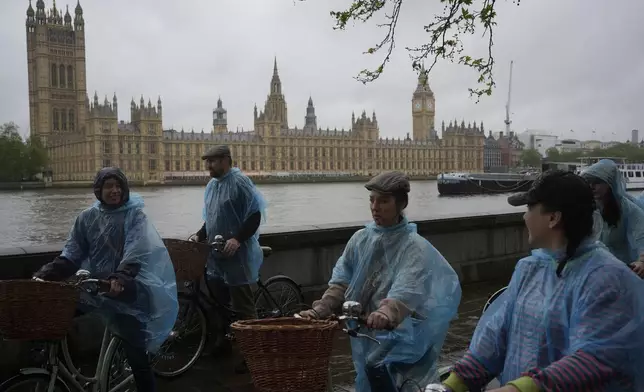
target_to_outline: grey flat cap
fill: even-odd
[[[368,190],[387,194],[400,193],[410,193],[410,186],[409,177],[404,173],[397,171],[393,171],[391,172],[385,172],[378,175],[371,179],[364,187]]]
[[[225,145],[220,145],[211,148],[201,157],[203,161],[204,160],[211,158],[218,158],[231,157],[231,153],[229,147]]]

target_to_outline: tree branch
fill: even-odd
[[[429,34],[429,42],[418,47],[406,47],[412,61],[412,67],[419,72],[425,59],[431,59],[431,64],[426,71],[431,71],[439,60],[447,60],[474,69],[479,75],[477,80],[478,88],[468,88],[471,95],[477,97],[477,102],[483,94],[490,96],[495,86],[493,71],[495,63],[493,55],[494,35],[497,14],[495,8],[497,0],[436,0],[445,5],[443,13],[435,16],[433,21],[422,28]],[[390,3],[391,13],[384,15],[388,22],[377,25],[386,29],[385,37],[376,45],[366,50],[364,54],[374,54],[384,50],[385,54],[379,66],[372,70],[363,69],[356,78],[363,83],[371,82],[379,78],[390,59],[396,44],[395,35],[403,0],[353,0],[351,5],[344,11],[331,11],[331,15],[335,20],[334,29],[344,30],[349,21],[367,22],[377,13],[381,11]],[[483,28],[482,36],[487,38],[488,48],[486,56],[476,58],[465,54],[461,37],[465,34],[473,35],[479,28]],[[519,6],[521,0],[511,0]]]

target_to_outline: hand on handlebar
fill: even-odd
[[[105,295],[112,298],[116,297],[122,293],[124,289],[124,288],[123,284],[116,279],[111,279],[107,282],[109,282],[109,290],[105,292]]]
[[[369,328],[379,330],[390,330],[394,329],[394,328],[389,318],[386,314],[381,311],[373,311],[368,317],[366,321],[366,326]]]
[[[319,318],[319,313],[312,309],[310,309],[298,313],[299,317],[309,320],[318,320]]]
[[[225,246],[223,250],[223,254],[229,257],[234,255],[239,248],[240,244],[238,240],[234,238],[230,238],[230,239],[226,241]]]

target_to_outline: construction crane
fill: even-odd
[[[506,135],[510,135],[510,126],[512,122],[510,119],[511,94],[512,90],[512,77],[513,65],[513,61],[511,61],[510,64],[509,84],[508,93],[508,97],[506,105],[506,109],[505,126]]]

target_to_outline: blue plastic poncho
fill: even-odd
[[[132,193],[126,203],[117,209],[107,209],[98,201],[91,207],[81,212],[75,222],[61,256],[73,262],[79,267],[88,269],[93,277],[106,278],[122,264],[137,264],[141,267],[136,277],[137,289],[136,302],[127,303],[109,298],[102,295],[95,296],[83,293],[81,297],[81,303],[95,309],[110,322],[110,317],[116,314],[132,315],[145,326],[146,348],[151,352],[156,352],[168,336],[174,325],[178,311],[177,290],[173,265],[162,239],[143,211],[144,203],[139,195]]]
[[[600,214],[596,214],[596,225],[601,228],[601,233],[596,238],[604,243],[617,258],[628,264],[637,261],[640,254],[644,253],[644,207],[637,198],[627,193],[624,179],[616,164],[612,160],[604,159],[594,164],[583,171],[582,176],[590,176],[600,179],[609,185],[620,208],[621,215],[616,227],[612,227],[601,218]]]
[[[352,355],[356,374],[356,392],[367,392],[371,391],[365,372],[366,366],[381,363],[390,364],[399,386],[404,379],[411,378],[421,386],[438,380],[437,361],[451,321],[456,317],[461,295],[461,290],[457,274],[439,252],[424,238],[417,233],[416,225],[405,220],[390,228],[379,227],[372,223],[355,233],[348,242],[343,254],[334,267],[330,284],[348,285],[344,299],[360,302],[368,314],[378,309],[381,300],[385,298],[399,300],[418,316],[407,317],[393,332],[363,330],[381,341],[380,346],[366,339],[351,339]],[[405,391],[415,391],[418,387],[407,382]]]
[[[238,234],[245,220],[257,212],[261,212],[263,219],[266,204],[264,198],[249,178],[242,173],[238,168],[234,168],[220,178],[212,178],[206,188],[204,200],[203,220],[205,220],[208,242],[213,242],[216,235],[221,235],[227,240]],[[229,285],[235,286],[255,283],[258,279],[259,270],[263,260],[263,254],[258,240],[259,236],[259,231],[242,243],[236,253],[231,257],[227,257],[212,249],[208,261],[208,275],[221,278]]]
[[[525,372],[537,368],[542,369],[559,360],[580,350],[595,357],[598,361],[612,368],[616,373],[612,382],[600,390],[609,392],[644,391],[644,286],[641,280],[625,265],[613,256],[601,243],[590,240],[582,244],[574,257],[568,261],[560,277],[556,276],[557,260],[561,260],[563,255],[540,249],[533,251],[531,255],[519,261],[507,290],[492,304],[479,321],[470,345],[471,354],[493,375],[498,376],[502,385],[518,378]],[[634,384],[634,388],[619,386],[624,382]]]

